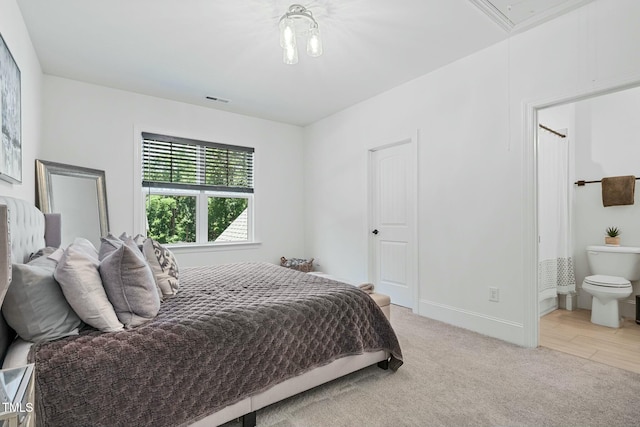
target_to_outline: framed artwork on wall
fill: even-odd
[[[1,34],[0,37],[0,127],[1,131],[0,170],[0,179],[15,183],[22,183],[22,153],[21,130],[21,73]]]

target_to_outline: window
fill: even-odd
[[[253,241],[252,224],[253,181],[253,148],[201,141],[142,132],[142,187],[145,197],[145,206],[147,235],[162,243],[212,243],[249,242]]]

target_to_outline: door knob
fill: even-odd
[[[371,232],[375,235],[376,235],[380,232],[376,229],[375,229]]]

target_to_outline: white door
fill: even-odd
[[[411,308],[416,307],[414,294],[416,278],[415,270],[417,253],[416,248],[417,235],[416,230],[416,186],[415,155],[412,144],[408,142],[377,150],[371,151],[371,215],[372,273],[376,291],[391,296],[391,303]]]

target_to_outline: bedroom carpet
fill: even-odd
[[[405,363],[396,373],[370,367],[257,411],[258,427],[392,426],[625,426],[640,425],[640,375],[546,348],[526,349],[413,314],[408,309],[392,306],[392,322],[401,344]],[[229,422],[224,427],[240,427],[240,422]]]

